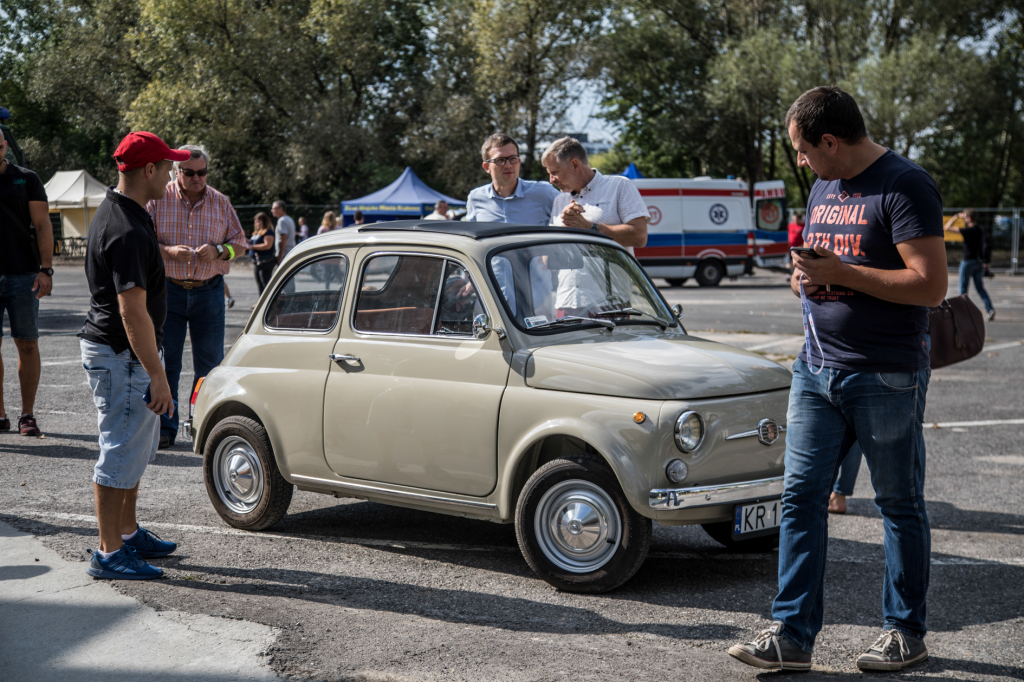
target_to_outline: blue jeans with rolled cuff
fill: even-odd
[[[202,287],[193,289],[186,289],[171,282],[167,282],[167,316],[164,326],[164,338],[163,342],[166,374],[172,395],[177,399],[186,331],[191,341],[194,372],[194,379],[188,395],[179,405],[189,405],[192,391],[199,378],[204,377],[224,359],[225,317],[226,308],[223,277],[219,275]],[[175,409],[173,417],[161,416],[160,433],[174,440],[179,426],[179,410]]]
[[[930,529],[923,494],[925,471],[925,449],[922,422],[930,370],[889,373],[858,372],[826,368],[818,375],[812,374],[804,361],[795,361],[788,413],[785,472],[778,569],[779,591],[772,607],[773,619],[784,623],[783,635],[802,650],[811,651],[823,624],[824,586],[828,539],[827,502],[841,463],[855,441],[859,443],[870,472],[876,504],[883,518],[886,565],[883,582],[883,627],[921,638],[925,635],[926,600],[930,563]]]

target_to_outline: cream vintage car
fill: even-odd
[[[601,234],[565,228],[433,221],[403,221],[339,230],[304,241],[290,254],[262,296],[245,329],[223,360],[196,388],[185,432],[203,458],[207,491],[216,511],[233,527],[257,531],[272,526],[286,514],[294,489],[516,525],[520,548],[535,573],[559,589],[582,592],[605,592],[629,579],[646,558],[654,520],[664,525],[700,524],[722,545],[764,550],[777,544],[784,465],[784,430],[791,374],[760,355],[690,336],[631,254]]]

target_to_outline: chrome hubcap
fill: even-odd
[[[213,471],[215,486],[222,502],[235,513],[244,514],[249,513],[255,509],[263,495],[264,483],[264,474],[259,459],[251,445],[241,437],[231,436],[220,443],[214,454]]]
[[[575,573],[588,573],[599,569],[611,559],[617,548],[621,535],[621,521],[617,508],[608,494],[597,485],[584,480],[570,480],[558,484],[550,489],[540,500],[535,517],[534,530],[544,556],[561,569]]]

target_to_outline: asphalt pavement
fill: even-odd
[[[77,337],[89,296],[80,263],[58,266],[54,291],[41,305],[43,375],[36,412],[44,438],[0,434],[0,543],[0,679],[98,679],[103,670],[122,680],[322,679],[327,680],[615,680],[641,678],[744,680],[770,677],[729,658],[724,650],[766,625],[776,584],[776,554],[729,554],[697,528],[656,527],[651,555],[633,580],[612,593],[594,596],[559,593],[534,576],[519,553],[513,527],[297,491],[288,515],[267,533],[243,533],[223,524],[208,501],[199,457],[181,443],[159,454],[141,482],[139,513],[143,525],[181,544],[178,553],[155,562],[168,573],[162,581],[108,583],[83,579],[89,549],[97,546],[90,474],[97,454],[95,411],[80,363]],[[998,311],[985,352],[968,362],[934,372],[926,410],[928,462],[926,493],[933,531],[927,663],[889,677],[902,680],[1024,680],[1024,466],[1024,344],[1024,278],[999,277],[987,281]],[[863,467],[848,514],[830,517],[825,622],[807,681],[862,677],[853,661],[877,636],[881,625],[882,529]],[[689,332],[755,350],[789,363],[803,342],[799,306],[780,274],[766,273],[709,288],[662,289],[670,303],[683,303]],[[240,332],[257,297],[249,268],[237,265],[227,280],[238,303],[228,313],[228,344]],[[4,389],[9,413],[19,409],[15,349],[8,336],[0,348],[5,367]],[[192,366],[187,346],[179,402],[187,404]],[[147,674],[146,661],[159,659],[155,673]]]

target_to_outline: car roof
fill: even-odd
[[[404,220],[402,221],[390,221],[361,226],[357,229],[362,233],[399,231],[404,232],[413,231],[457,235],[479,240],[497,237],[530,233],[569,233],[580,237],[581,229],[562,226],[544,226],[494,222],[435,221],[417,220]],[[588,236],[596,236],[611,240],[609,236],[596,232],[583,232]]]

